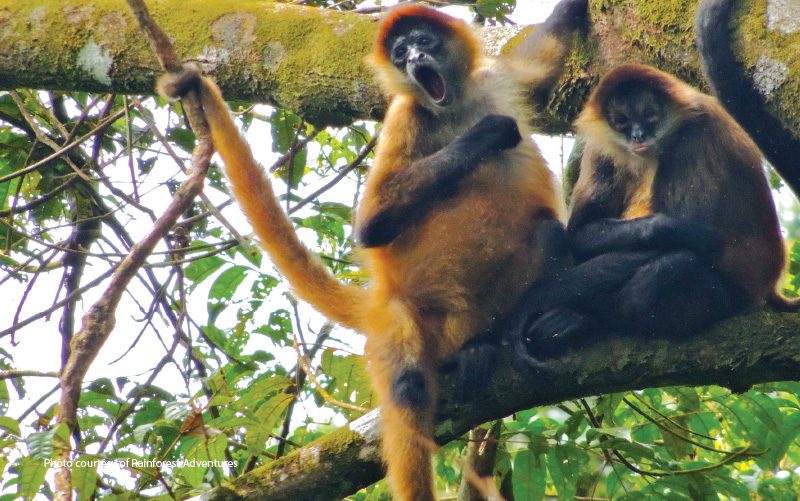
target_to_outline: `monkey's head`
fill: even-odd
[[[576,128],[580,134],[592,139],[594,144],[606,146],[636,157],[657,156],[665,139],[676,131],[681,122],[699,110],[695,97],[698,93],[676,78],[652,67],[633,64],[626,64],[613,69],[600,82],[587,103],[576,123]]]
[[[410,5],[394,9],[383,22],[379,30],[374,51],[369,59],[389,94],[411,94],[421,105],[438,110],[444,109],[461,99],[464,91],[464,85],[476,63],[479,45],[474,35],[464,22],[428,8],[417,5]]]
[[[645,155],[657,142],[663,131],[669,103],[666,97],[652,87],[638,81],[628,81],[616,87],[607,97],[602,110],[603,116],[611,129],[616,132],[619,140],[633,153],[639,155]]]

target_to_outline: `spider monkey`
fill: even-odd
[[[800,179],[790,166],[796,166],[800,157],[800,137],[788,130],[781,122],[768,112],[763,96],[757,91],[752,79],[746,73],[743,66],[733,54],[730,27],[729,28],[734,1],[730,0],[707,0],[700,3],[696,15],[695,32],[699,54],[704,73],[715,95],[726,109],[749,134],[773,166],[783,177],[795,193],[800,193]]]
[[[543,371],[547,366],[542,357],[553,356],[590,335],[611,331],[642,335],[675,337],[691,333],[752,306],[772,302],[790,306],[790,302],[777,293],[777,284],[784,268],[785,252],[775,207],[763,169],[761,151],[714,97],[705,95],[675,77],[651,67],[631,64],[615,68],[602,79],[576,122],[577,133],[586,140],[567,230],[577,265],[554,278],[542,280],[525,293],[506,325],[515,353],[525,366]]]
[[[493,60],[482,58],[477,36],[464,22],[417,4],[395,7],[380,24],[374,50],[368,59],[390,101],[374,158],[356,214],[355,232],[370,282],[367,289],[341,283],[303,246],[274,196],[270,184],[233,123],[216,84],[191,69],[161,79],[160,93],[176,98],[193,87],[199,90],[215,146],[224,162],[233,191],[272,260],[289,281],[297,295],[331,319],[367,335],[366,354],[370,376],[381,406],[384,457],[390,488],[399,500],[434,500],[430,446],[437,393],[436,369],[438,362],[454,353],[464,342],[487,327],[531,283],[563,265],[566,249],[561,222],[563,203],[554,179],[529,134],[529,98],[544,95],[559,74],[572,34],[585,18],[586,0],[564,0],[541,27],[508,56]]]

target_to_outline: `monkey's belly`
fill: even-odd
[[[521,292],[529,286],[539,272],[540,252],[534,237],[539,209],[530,203],[530,198],[506,190],[487,194],[484,188],[473,194],[462,194],[455,200],[438,207],[417,226],[393,243],[390,258],[396,281],[402,288],[399,292],[417,311],[442,311],[450,323],[458,323],[454,330],[463,329],[469,332],[443,333],[456,345],[486,327],[499,314],[508,310]]]

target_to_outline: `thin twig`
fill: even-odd
[[[352,162],[340,170],[335,177],[323,186],[300,201],[291,208],[287,213],[292,214],[309,203],[334,186],[353,170],[362,164],[363,161],[374,148],[377,142],[377,136],[376,134]]]
[[[45,372],[33,370],[26,370],[13,369],[9,370],[0,371],[0,380],[19,378],[26,377],[37,377],[58,378],[59,374],[56,372]]]

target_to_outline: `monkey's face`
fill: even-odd
[[[422,22],[407,23],[398,29],[388,41],[387,48],[392,63],[405,77],[410,85],[420,90],[422,97],[436,108],[446,107],[457,100],[461,91],[461,85],[468,62],[459,62],[457,44],[451,35],[443,32],[433,24]]]
[[[622,84],[609,95],[603,110],[604,116],[608,124],[631,153],[642,156],[647,155],[658,143],[659,135],[663,128],[666,108],[664,98],[649,88],[634,84]]]

